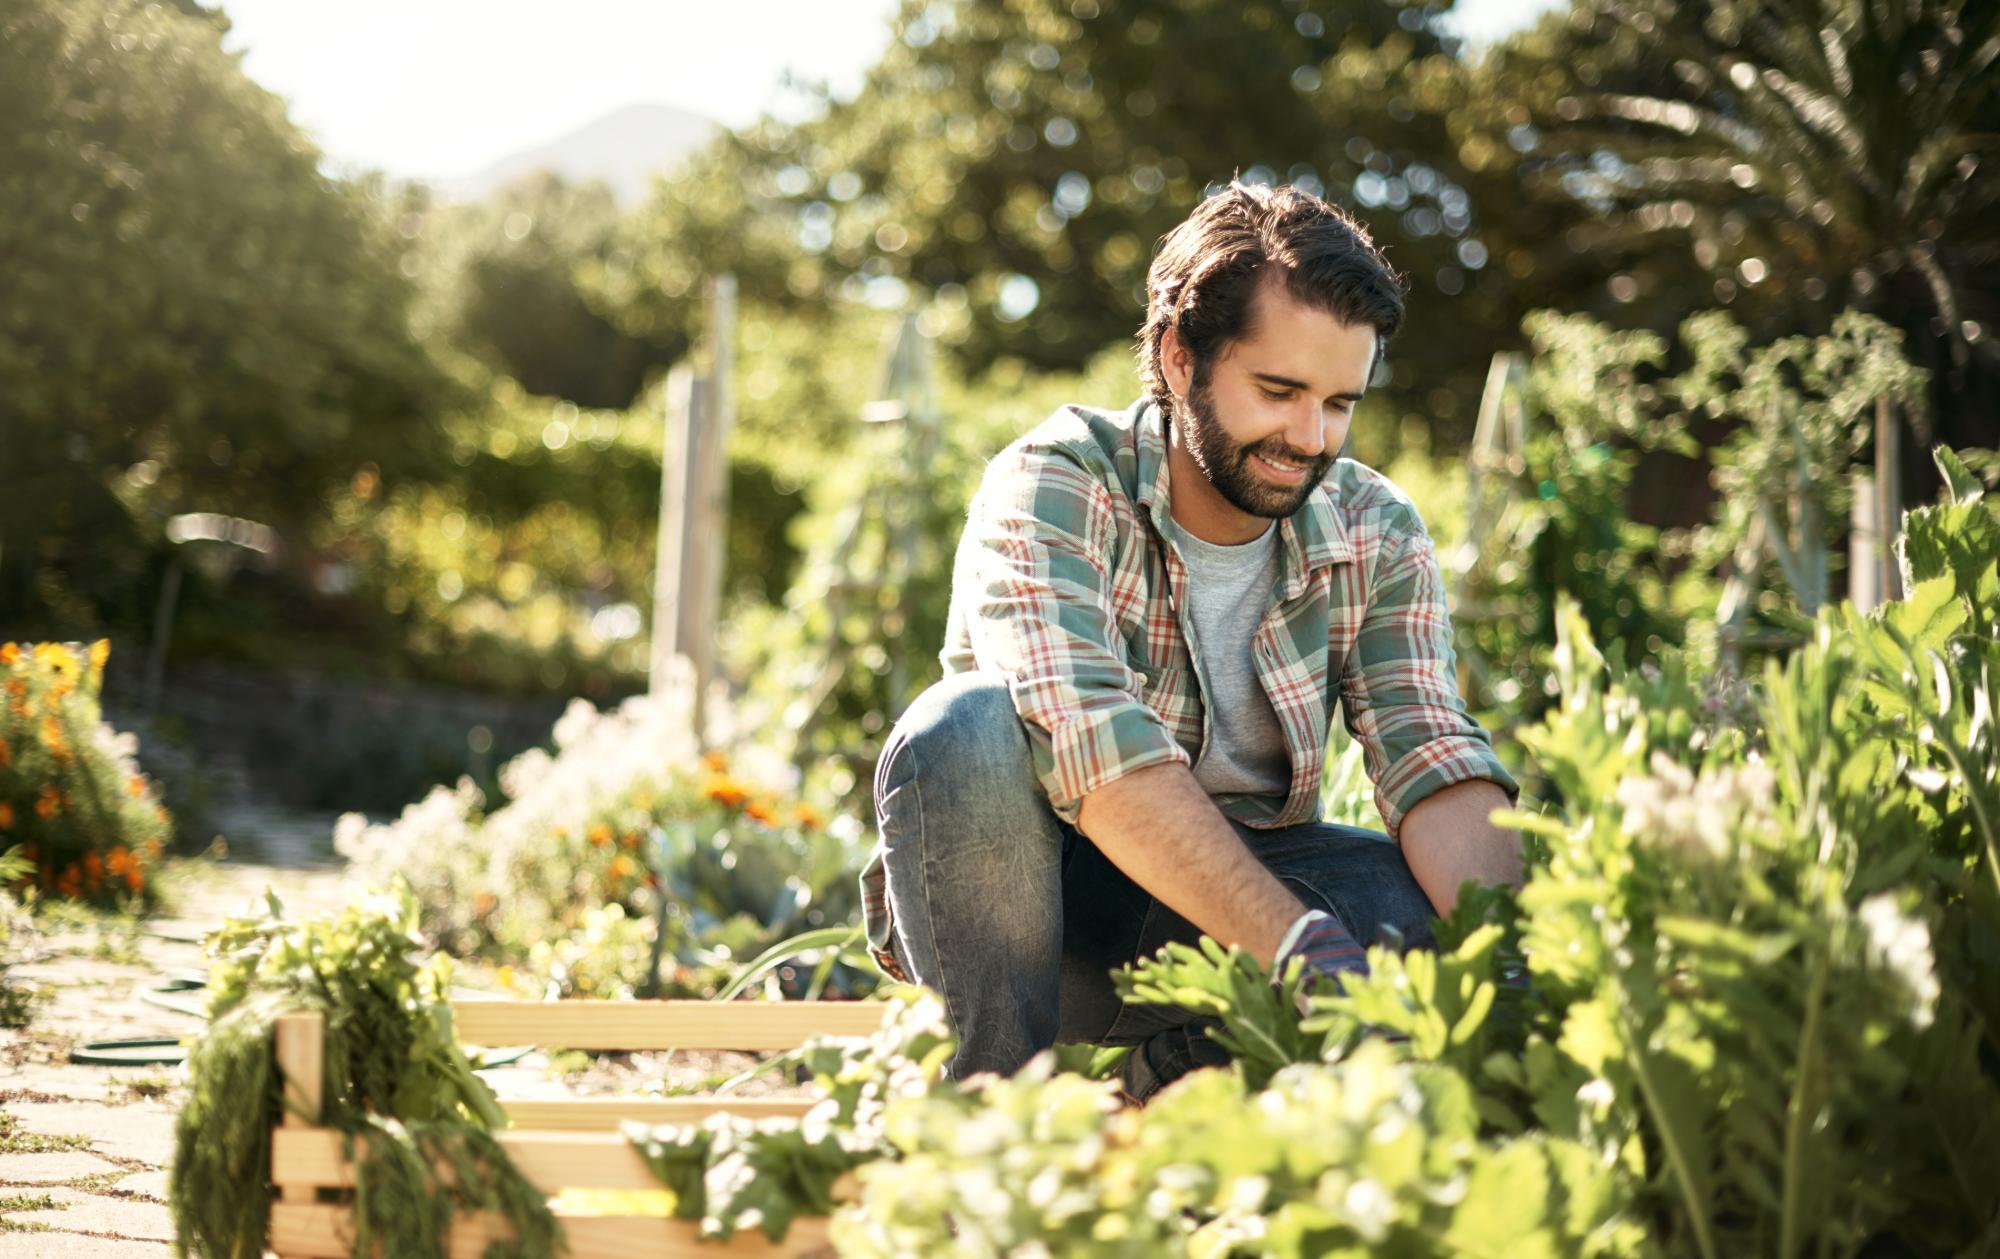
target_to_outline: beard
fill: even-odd
[[[1187,448],[1193,460],[1224,499],[1243,512],[1262,518],[1285,518],[1297,512],[1321,481],[1337,456],[1333,451],[1311,458],[1292,451],[1281,438],[1275,436],[1253,444],[1240,444],[1230,437],[1217,417],[1207,372],[1198,370],[1187,398],[1185,423]],[[1295,486],[1271,482],[1249,462],[1254,454],[1308,469],[1305,478]]]

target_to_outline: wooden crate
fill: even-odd
[[[797,1047],[815,1035],[869,1035],[879,1028],[888,1006],[863,1002],[716,1002],[657,1000],[610,1002],[454,1001],[455,1024],[463,1041],[485,1045],[530,1044],[592,1050],[676,1049],[778,1051]],[[757,1117],[802,1115],[811,1099],[692,1098],[500,1099],[512,1122],[498,1141],[524,1177],[552,1196],[566,1189],[657,1190],[662,1186],[617,1127],[621,1121],[694,1122],[718,1112]],[[271,1179],[280,1192],[271,1212],[269,1247],[282,1259],[344,1259],[352,1252],[352,1208],[332,1199],[354,1186],[354,1164],[342,1155],[342,1134],[319,1125],[324,1056],[324,1022],[317,1012],[301,1012],[276,1019],[276,1058],[289,1106],[273,1137]],[[830,1253],[825,1218],[795,1219],[783,1243],[773,1244],[760,1233],[740,1234],[726,1242],[699,1241],[696,1222],[635,1216],[581,1215],[558,1211],[573,1259],[712,1259],[723,1256],[804,1256]],[[454,1222],[449,1243],[454,1259],[480,1256],[497,1221],[470,1215]]]

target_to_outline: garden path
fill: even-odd
[[[308,913],[340,907],[347,895],[344,869],[330,849],[332,818],[247,805],[217,817],[218,829],[235,841],[221,859],[185,863],[168,882],[173,918],[84,921],[42,937],[40,960],[10,969],[10,978],[34,984],[50,994],[25,1029],[0,1031],[0,1255],[20,1259],[166,1259],[172,1231],[166,1200],[174,1114],[180,1101],[179,1067],[105,1067],[70,1062],[73,1047],[100,1039],[178,1038],[199,1027],[198,1019],[151,1002],[149,996],[199,1007],[200,993],[160,994],[152,990],[177,974],[202,972],[199,941],[204,933],[259,900],[267,886],[276,891],[289,911]]]

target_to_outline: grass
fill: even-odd
[[[48,1194],[0,1196],[0,1233],[13,1232],[36,1232],[49,1231],[49,1225],[38,1222],[7,1218],[18,1212],[24,1212],[59,1209],[61,1204]]]
[[[89,1150],[91,1138],[73,1134],[46,1134],[21,1131],[19,1117],[0,1111],[0,1154],[33,1154]]]

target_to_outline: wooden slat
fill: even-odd
[[[628,1141],[619,1133],[510,1132],[499,1134],[499,1141],[511,1161],[529,1182],[551,1194],[566,1188],[659,1189],[660,1183]],[[355,1166],[343,1156],[343,1135],[334,1129],[279,1129],[273,1130],[273,1182],[279,1186],[352,1187],[355,1182]]]
[[[888,1006],[873,1002],[713,1002],[693,1000],[623,1001],[452,1001],[458,1035],[466,1043],[488,1046],[532,1044],[548,1047],[593,1050],[724,1049],[770,1051],[796,1048],[815,1035],[869,1035],[879,1029]]]
[[[649,1124],[694,1123],[719,1112],[754,1118],[779,1117],[795,1118],[803,1115],[817,1102],[811,1098],[734,1098],[726,1096],[690,1096],[667,1098],[612,1097],[581,1099],[500,1099],[515,1131],[556,1129],[581,1132],[615,1132],[625,1119]]]
[[[572,1259],[797,1259],[828,1252],[828,1221],[820,1216],[794,1220],[783,1243],[772,1244],[759,1232],[740,1234],[726,1242],[700,1242],[697,1222],[637,1217],[560,1215],[568,1245],[564,1253]],[[271,1210],[269,1246],[281,1259],[348,1259],[352,1252],[353,1221],[351,1207],[280,1205]],[[487,1242],[505,1235],[499,1222],[487,1214],[460,1216],[451,1229],[448,1252],[453,1259],[482,1259]]]
[[[283,1014],[274,1020],[275,1061],[280,1074],[285,1105],[280,1125],[287,1130],[308,1130],[320,1120],[324,1075],[324,1016],[316,1010]],[[308,1186],[279,1182],[281,1201],[290,1204],[310,1204],[316,1192]]]

